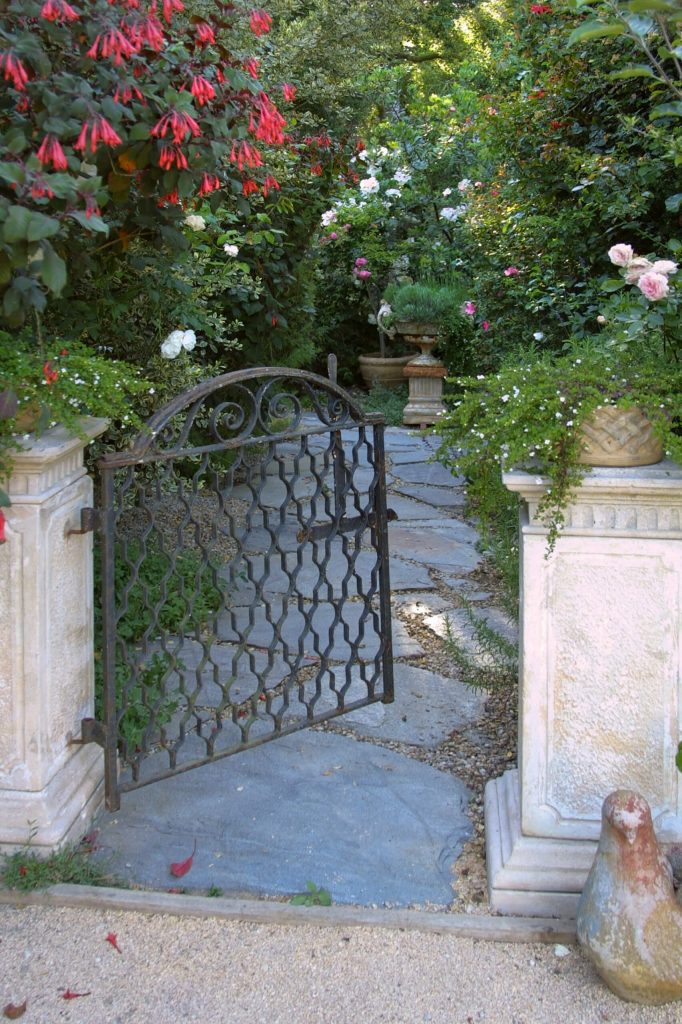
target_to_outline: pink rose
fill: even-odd
[[[659,274],[668,275],[674,273],[678,270],[678,264],[669,260],[658,260],[653,263],[651,270]]]
[[[368,280],[372,275],[370,271],[365,269],[359,269],[355,271],[356,277],[361,280]]]
[[[330,239],[333,240],[333,241],[338,239],[338,235],[337,232],[331,232],[329,236]]]
[[[641,275],[637,282],[637,285],[646,298],[652,301],[658,301],[666,297],[669,291],[669,285],[666,275],[653,271],[649,271]]]
[[[367,265],[368,261],[365,257],[360,257],[355,260],[355,266],[359,268],[361,267],[365,267]]]
[[[634,252],[633,247],[627,244],[617,244],[608,249],[608,255],[611,262],[615,265],[623,267],[627,266],[634,259]]]
[[[641,257],[635,257],[629,263],[624,274],[625,280],[628,284],[636,284],[641,276],[653,268],[653,264],[645,258]]]
[[[466,301],[462,308],[462,312],[467,315],[474,315],[476,311],[476,307],[475,303],[471,301]]]
[[[510,277],[518,275],[520,272],[518,268],[514,266],[508,266],[504,271],[504,276]]]

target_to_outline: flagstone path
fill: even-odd
[[[475,772],[478,748],[484,775],[489,770],[491,739],[482,724],[486,714],[486,694],[464,686],[442,643],[448,630],[473,651],[473,635],[463,599],[494,628],[513,639],[514,627],[492,603],[492,596],[475,575],[482,562],[475,529],[462,519],[463,481],[430,460],[437,442],[394,427],[386,430],[389,506],[398,516],[389,528],[396,699],[392,705],[375,703],[318,726],[122,796],[121,811],[100,814],[97,857],[114,874],[135,885],[164,889],[175,885],[168,866],[187,857],[196,838],[197,849],[192,868],[181,882],[188,890],[221,889],[224,893],[280,897],[304,890],[308,880],[329,890],[335,903],[445,908],[451,906],[459,883],[452,867],[480,824],[480,789],[473,806],[471,789],[451,766],[458,763],[458,745],[465,751],[468,781]],[[288,569],[273,567],[267,581],[268,616],[257,609],[248,640],[257,649],[272,644],[272,625],[289,586]],[[229,660],[255,594],[253,581],[244,580],[218,627],[220,657]],[[326,629],[347,563],[341,552],[333,550],[326,568],[327,602],[316,607],[316,633]],[[288,495],[281,468],[269,478],[259,500],[264,509],[281,507]],[[265,556],[271,536],[265,511],[264,527],[251,532],[245,542],[252,565]],[[302,635],[302,617],[288,611],[278,642],[284,651]],[[319,583],[318,566],[302,564],[296,578],[297,593],[310,596]],[[181,658],[189,670],[201,657],[197,643],[185,640]],[[314,490],[303,474],[296,482],[296,502],[306,503]],[[333,637],[333,657],[343,659],[349,647],[341,635]],[[367,691],[356,670],[346,701]],[[354,473],[355,486],[369,486],[372,473],[361,466]],[[270,657],[272,679],[287,671],[280,654]],[[296,549],[295,528],[283,529],[284,548]],[[322,695],[318,710],[331,705],[333,694]],[[372,656],[375,637],[368,633],[366,656]],[[348,603],[351,618],[362,606]],[[239,678],[246,694],[254,685]],[[365,552],[355,563],[361,574]],[[262,670],[256,657],[251,671]]]

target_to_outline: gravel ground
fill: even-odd
[[[621,1002],[604,987],[578,948],[549,945],[501,944],[452,936],[390,930],[272,926],[96,910],[0,907],[1,1005],[26,1003],[25,1024],[137,1024],[186,1022],[215,1024],[359,1024],[555,1024],[680,1024],[680,1004],[650,1009]],[[105,939],[113,932],[121,953]],[[64,998],[66,992],[87,994],[79,998]]]

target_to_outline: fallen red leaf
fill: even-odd
[[[181,887],[171,887],[166,890],[170,894],[185,894],[185,889]]]
[[[196,840],[195,838],[192,854],[184,860],[180,862],[171,863],[170,867],[170,871],[173,876],[178,878],[184,876],[191,868],[193,863],[193,859],[196,852]]]
[[[70,1000],[87,996],[88,996],[92,993],[90,991],[86,992],[74,992],[70,989],[66,989],[62,995],[62,998],[66,1000]]]
[[[7,1018],[12,1020],[19,1019],[26,1012],[27,1006],[27,999],[21,1004],[7,1003],[3,1009],[3,1015]]]
[[[27,869],[25,865],[21,864],[18,869],[18,873],[20,877],[25,877],[27,873]]]
[[[121,953],[122,952],[117,942],[117,937],[115,933],[111,932],[106,935],[106,941],[112,945],[114,949]]]

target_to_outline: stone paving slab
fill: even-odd
[[[415,666],[396,664],[394,669],[396,700],[391,704],[376,703],[349,713],[329,723],[332,728],[350,729],[357,734],[426,747],[435,746],[449,737],[452,731],[475,723],[482,712],[486,697],[480,692],[474,691],[459,681],[436,674]],[[349,701],[356,692],[359,699],[366,690],[359,680],[354,690],[352,685],[347,693]]]
[[[454,476],[449,469],[439,463],[431,463],[424,461],[397,467],[395,473],[403,483],[414,483],[445,487],[461,486],[464,482],[463,478]]]
[[[454,777],[380,747],[327,733],[305,731],[195,770],[124,795],[121,812],[100,814],[97,859],[110,871],[136,885],[165,888],[179,885],[192,891],[217,886],[227,894],[256,893],[287,895],[304,890],[308,879],[329,890],[335,903],[384,904],[397,907],[428,903],[444,908],[452,899],[452,865],[472,829],[465,813],[468,792]],[[195,837],[198,845],[191,871],[180,881],[170,875],[169,865],[190,855]]]
[[[460,508],[464,506],[466,498],[462,489],[439,486],[412,484],[402,484],[398,482],[393,486],[393,491],[439,508]]]
[[[403,526],[393,524],[389,526],[389,544],[392,550],[400,550],[403,558],[410,558],[436,568],[461,568],[465,571],[472,571],[481,563],[481,556],[474,548],[471,542],[457,539],[454,530],[445,530],[441,524],[436,528],[431,522],[428,527],[418,528],[413,524]]]

